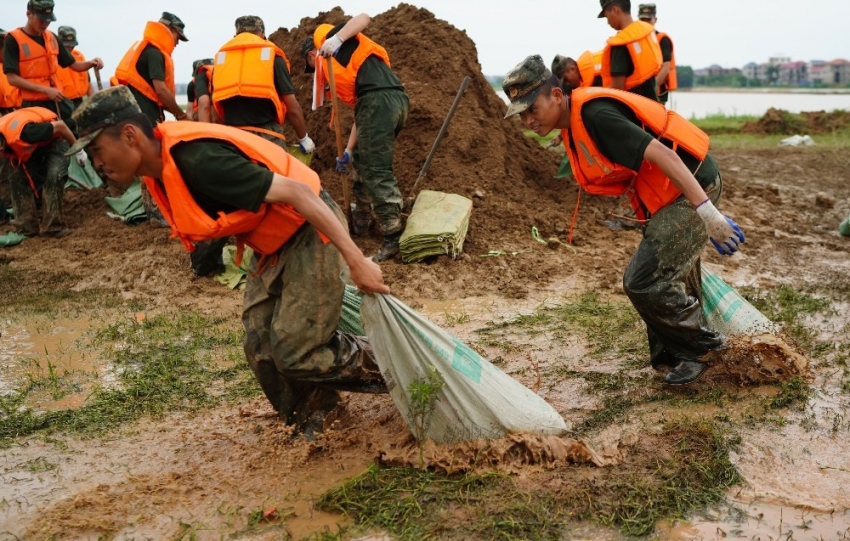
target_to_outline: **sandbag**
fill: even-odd
[[[376,294],[363,297],[361,308],[362,321],[379,367],[396,406],[414,434],[414,416],[409,391],[410,384],[425,377],[434,368],[440,375],[444,383],[437,396],[435,407],[425,428],[424,437],[438,443],[454,443],[482,438],[495,439],[510,433],[527,433],[558,436],[567,432],[568,427],[558,412],[533,392],[481,357],[473,350],[392,296]]]
[[[64,188],[89,189],[97,188],[103,185],[103,181],[97,174],[89,160],[85,162],[85,166],[80,166],[76,159],[69,159],[68,176],[69,179]]]
[[[454,259],[461,253],[468,230],[473,204],[471,200],[459,195],[427,190],[423,190],[418,195],[399,242],[401,256],[404,263],[416,263],[435,255],[448,255]]]
[[[778,327],[718,276],[702,267],[702,307],[711,328],[726,336],[772,334],[778,331]]]

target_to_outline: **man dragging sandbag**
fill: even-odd
[[[662,104],[625,91],[603,88],[580,88],[565,92],[545,66],[540,56],[530,56],[508,73],[502,86],[511,103],[505,118],[519,114],[524,124],[540,136],[560,128],[574,177],[580,186],[590,194],[614,196],[628,195],[643,230],[643,239],[626,269],[623,281],[625,292],[647,326],[651,363],[657,370],[666,365],[674,368],[664,378],[669,385],[681,385],[694,382],[702,375],[713,352],[724,347],[720,334],[708,327],[701,303],[700,255],[706,242],[710,240],[720,254],[732,255],[744,240],[744,235],[736,223],[715,209],[723,188],[718,166],[708,151],[708,136],[675,112],[668,112]]]
[[[96,94],[73,114],[80,136],[71,153],[88,146],[96,168],[103,169],[114,182],[126,186],[139,174],[173,232],[190,251],[196,242],[234,235],[254,250],[244,297],[243,323],[246,330],[245,354],[270,403],[286,423],[308,436],[323,429],[324,416],[338,405],[338,390],[374,393],[388,392],[366,339],[338,331],[345,285],[341,276],[347,269],[354,284],[365,293],[389,293],[378,264],[364,256],[349,237],[340,209],[322,188],[318,175],[274,143],[236,128],[209,123],[165,122],[153,127],[126,86],[117,86]]]

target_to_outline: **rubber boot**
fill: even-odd
[[[402,232],[398,232],[384,236],[384,240],[377,252],[371,257],[374,261],[379,262],[392,259],[399,253],[400,249],[399,243]]]
[[[352,213],[352,237],[365,237],[369,235],[369,230],[371,219],[370,213],[355,209]]]

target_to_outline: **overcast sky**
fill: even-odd
[[[699,68],[715,63],[728,67],[740,67],[749,61],[764,62],[771,56],[784,55],[796,60],[850,58],[850,3],[846,0],[705,0],[660,0],[658,4],[658,28],[668,32],[675,42],[677,62]],[[374,16],[399,4],[385,0],[324,1],[264,0],[55,0],[56,22],[49,27],[55,31],[61,24],[76,27],[81,51],[89,57],[100,56],[105,63],[103,77],[111,76],[122,54],[141,36],[146,20],[157,20],[163,10],[174,12],[184,21],[189,42],[181,42],[174,53],[177,82],[188,82],[194,59],[210,57],[233,35],[235,17],[249,14],[262,16],[269,34],[279,27],[295,28],[303,17],[313,17],[340,4],[349,15],[365,12]],[[428,9],[438,17],[467,32],[477,45],[480,63],[486,75],[502,75],[529,54],[541,54],[548,64],[556,53],[574,57],[587,49],[600,49],[613,32],[603,19],[597,19],[599,0],[421,0],[412,4]],[[25,24],[26,0],[1,0],[0,27],[8,30]],[[638,2],[633,3],[632,13],[636,14]]]

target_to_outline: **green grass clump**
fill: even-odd
[[[258,389],[247,366],[237,361],[242,358],[241,332],[220,318],[213,318],[190,312],[154,316],[139,322],[133,319],[110,325],[100,330],[94,338],[95,344],[103,348],[102,355],[111,359],[115,382],[98,382],[80,408],[41,412],[25,406],[27,395],[40,385],[36,379],[13,392],[0,396],[0,446],[7,440],[40,432],[49,433],[63,431],[85,434],[99,433],[145,416],[160,417],[169,411],[192,411],[212,406],[226,400],[256,394]]]
[[[760,117],[749,115],[735,115],[729,116],[722,114],[714,114],[699,119],[691,118],[690,121],[709,135],[740,133],[744,125],[748,122],[757,121]]]
[[[729,452],[739,442],[720,431],[711,421],[687,418],[667,423],[657,434],[649,434],[630,451],[628,459],[623,464],[603,469],[579,466],[543,472],[527,482],[496,473],[447,475],[419,469],[370,467],[367,471],[323,495],[317,504],[319,510],[349,514],[359,528],[382,530],[399,539],[459,538],[476,539],[562,539],[572,525],[587,521],[618,529],[627,536],[645,537],[651,534],[659,520],[685,518],[696,511],[723,500],[728,489],[742,480],[729,459]]]

